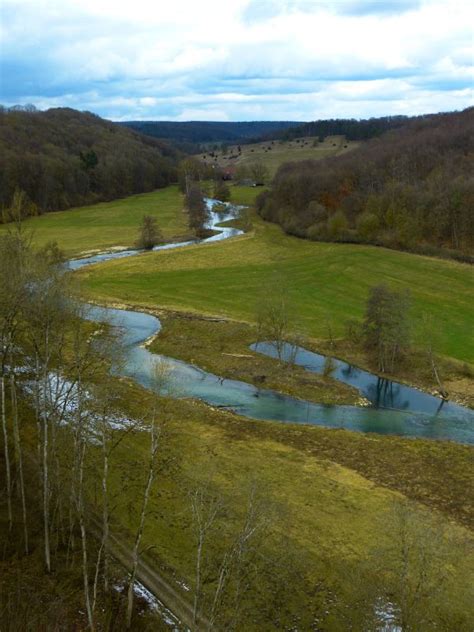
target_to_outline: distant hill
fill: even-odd
[[[274,131],[269,134],[262,135],[261,141],[274,139],[291,140],[298,138],[309,137],[319,137],[323,139],[329,136],[343,136],[350,141],[356,141],[367,140],[379,136],[387,131],[401,127],[409,122],[410,117],[398,115],[396,116],[390,116],[366,119],[336,119],[318,120],[301,124],[287,129]]]
[[[218,150],[209,150],[200,154],[199,159],[207,165],[214,165],[235,179],[240,180],[253,179],[251,175],[252,167],[255,163],[264,165],[267,175],[266,179],[273,177],[280,166],[286,162],[301,161],[312,159],[316,160],[346,152],[356,147],[359,143],[346,141],[343,136],[327,136],[322,143],[316,138],[309,137],[290,140],[274,140],[257,143],[241,143],[222,147]]]
[[[176,166],[181,154],[167,143],[140,134],[87,112],[81,112],[67,108],[60,108],[43,111],[15,108],[10,110],[0,109],[0,209],[9,209],[15,190],[20,189],[27,194],[29,212],[59,210],[74,206],[106,200],[151,190],[165,186],[176,179]]]
[[[120,124],[143,134],[180,143],[206,144],[211,143],[236,143],[244,141],[296,126],[301,125],[301,122],[281,121],[224,122],[193,121],[185,122],[157,121],[128,121]]]
[[[315,240],[365,242],[430,253],[448,250],[465,253],[468,259],[473,257],[474,244],[474,107],[461,112],[433,115],[411,119],[402,127],[388,132],[361,145],[352,151],[339,156],[282,165],[275,176],[272,189],[260,197],[258,207],[263,218],[280,224],[286,232]]]

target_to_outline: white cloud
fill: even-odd
[[[470,3],[453,0],[404,0],[397,3],[392,0],[345,0],[339,3],[279,0],[252,2],[248,0],[215,0],[159,2],[148,0],[122,1],[108,0],[2,0],[2,69],[1,101],[7,104],[33,102],[42,107],[52,104],[89,109],[113,118],[201,118],[223,120],[261,117],[271,119],[308,119],[323,115],[362,116],[401,112],[413,113],[465,107],[473,101],[473,9]]]

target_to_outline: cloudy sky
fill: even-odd
[[[126,0],[0,0],[0,103],[7,105],[32,103],[41,108],[67,106],[90,111],[115,120],[143,119],[184,120],[308,120],[336,117],[365,117],[399,113],[411,114],[460,109],[473,104],[474,2],[451,0]]]

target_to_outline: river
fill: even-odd
[[[86,310],[86,318],[93,321],[106,322],[121,329],[126,353],[125,361],[120,365],[120,375],[132,378],[147,388],[153,387],[156,363],[166,367],[168,394],[174,397],[195,397],[211,405],[229,409],[240,415],[262,420],[319,425],[332,428],[343,428],[354,431],[449,440],[461,443],[474,444],[474,411],[441,399],[407,386],[386,380],[341,361],[335,361],[334,378],[357,388],[371,404],[365,407],[317,404],[239,381],[221,378],[182,361],[152,353],[142,344],[159,332],[161,325],[157,317],[142,312],[89,305]],[[219,223],[236,217],[240,209],[227,204],[224,213],[215,211],[216,200],[206,200],[210,217],[206,227],[217,232],[207,239],[168,244],[153,248],[159,250],[184,247],[197,243],[207,244],[239,235],[242,231],[229,227],[218,227]],[[82,259],[71,260],[68,264],[70,271],[111,259],[140,255],[141,250],[126,250],[98,254]],[[325,357],[299,347],[295,355],[295,362],[310,371],[321,372],[324,365]],[[276,351],[271,342],[251,346],[254,351],[275,357]],[[290,354],[289,345],[284,353]]]

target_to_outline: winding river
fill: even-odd
[[[120,375],[132,378],[147,388],[152,387],[156,363],[165,363],[169,395],[176,397],[191,397],[200,399],[211,405],[229,409],[240,415],[256,419],[318,425],[355,431],[449,440],[457,442],[474,444],[474,411],[430,395],[413,388],[384,379],[341,361],[335,360],[334,378],[356,388],[371,404],[365,407],[316,404],[270,390],[258,388],[248,383],[219,377],[179,360],[152,353],[142,343],[158,333],[161,327],[159,318],[142,312],[88,305],[85,317],[93,321],[109,323],[121,329],[126,353],[125,361],[120,365]],[[209,215],[208,228],[216,231],[212,236],[202,240],[181,242],[155,247],[154,251],[188,246],[197,243],[210,243],[241,234],[237,228],[217,226],[222,222],[236,217],[240,209],[227,204],[224,213],[216,211],[216,200],[207,200]],[[296,363],[309,371],[322,373],[325,357],[300,347],[294,352],[289,345],[283,349],[283,358],[292,355]],[[138,255],[140,250],[125,250],[98,254],[82,259],[71,260],[68,264],[69,270],[76,270],[88,265],[112,259]],[[252,345],[252,350],[273,357],[278,356],[271,342]]]

